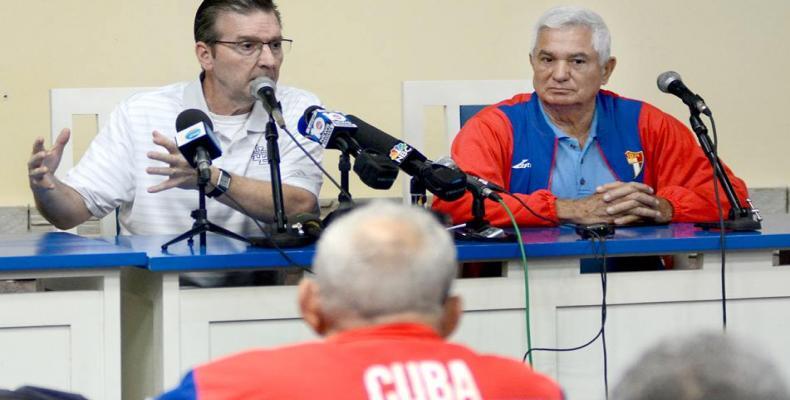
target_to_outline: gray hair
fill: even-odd
[[[333,222],[323,234],[318,243],[313,265],[324,312],[333,317],[353,316],[369,321],[374,321],[378,318],[401,313],[416,313],[428,317],[439,317],[456,273],[456,250],[450,235],[433,216],[423,209],[382,201],[375,201]]]
[[[611,36],[607,26],[601,16],[591,10],[585,8],[573,6],[562,6],[555,7],[547,11],[539,18],[534,27],[532,42],[531,55],[535,51],[539,34],[544,29],[555,29],[580,26],[589,28],[592,34],[592,46],[597,53],[599,58],[599,63],[602,67],[609,60],[611,51]]]
[[[720,333],[704,333],[686,338],[674,337],[653,347],[628,369],[614,391],[612,398],[618,400],[732,400],[740,399],[761,400],[777,400],[790,398],[783,380],[776,368],[767,357],[731,338]]]

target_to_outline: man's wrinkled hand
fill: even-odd
[[[603,200],[607,204],[606,213],[614,217],[613,222],[618,225],[624,225],[636,223],[645,220],[650,220],[659,223],[665,223],[672,220],[672,206],[666,199],[655,196],[653,188],[647,185],[636,182],[630,182],[626,183],[617,181],[600,186],[596,190],[596,195],[601,195]]]
[[[570,222],[583,225],[601,223],[613,223],[617,215],[610,215],[607,211],[609,205],[603,198],[604,194],[595,194],[585,198],[574,200],[566,200],[558,199],[556,203],[558,218],[564,222]]]

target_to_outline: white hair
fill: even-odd
[[[455,247],[450,235],[433,215],[422,209],[383,201],[374,201],[333,222],[324,232],[318,243],[313,265],[322,306],[325,313],[336,318],[349,315],[366,320],[402,313],[415,313],[430,317],[439,317],[455,276],[457,267]]]
[[[585,8],[574,6],[559,6],[548,10],[539,18],[534,27],[531,51],[531,55],[535,51],[539,34],[544,29],[556,29],[579,26],[589,28],[592,34],[592,46],[597,53],[599,58],[599,63],[602,67],[609,60],[611,51],[611,36],[607,26],[601,16],[591,10]]]
[[[628,369],[613,392],[612,398],[616,400],[736,400],[742,399],[757,400],[788,400],[788,393],[783,378],[771,361],[752,345],[747,346],[745,342],[734,340],[730,334],[724,335],[717,332],[697,334],[687,337],[673,337],[658,344],[649,350],[634,364]]]

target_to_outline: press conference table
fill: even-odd
[[[126,292],[122,285],[121,266],[145,268],[148,260],[145,254],[99,240],[85,238],[67,233],[24,235],[0,235],[0,280],[22,280],[14,284],[23,291],[15,293],[0,293],[0,387],[16,387],[22,384],[32,384],[69,390],[77,390],[93,399],[121,399],[122,300]]]
[[[119,259],[102,259],[86,256],[85,263],[69,273],[80,275],[99,272],[102,280],[122,279],[125,299],[123,337],[124,397],[137,398],[176,385],[184,371],[196,364],[251,347],[291,343],[315,337],[298,317],[295,286],[272,286],[204,289],[178,287],[178,273],[188,271],[293,268],[276,250],[252,248],[231,239],[210,235],[207,250],[202,255],[197,246],[191,249],[184,242],[171,246],[166,254],[159,248],[170,236],[137,236],[109,238],[100,246]],[[659,337],[690,333],[702,328],[721,329],[719,233],[701,231],[686,223],[666,226],[622,228],[605,245],[607,256],[659,254],[674,255],[680,268],[672,270],[610,273],[608,277],[608,311],[607,334],[610,382],[614,382],[635,356]],[[567,347],[584,343],[595,335],[600,325],[601,282],[598,274],[580,274],[579,259],[591,257],[597,250],[589,241],[581,241],[570,228],[522,229],[528,263],[533,347]],[[790,315],[790,267],[777,265],[776,250],[790,249],[790,216],[768,217],[761,233],[732,233],[727,236],[728,331],[745,334],[778,355],[790,355]],[[501,277],[457,279],[455,290],[465,298],[465,316],[453,340],[467,343],[483,351],[521,357],[526,348],[524,276],[517,244],[458,242],[460,261],[506,261],[505,273]],[[603,395],[601,346],[597,343],[587,349],[571,353],[535,353],[535,368],[559,379],[571,398],[599,398]],[[20,256],[27,261],[14,260],[5,239],[1,241],[0,270],[3,277],[48,277],[63,264],[75,268],[67,256],[90,250],[80,247],[80,241],[101,242],[69,235],[73,243],[65,242],[62,259],[42,250],[66,233],[27,239],[32,250]],[[284,250],[298,264],[309,265],[315,247]],[[8,304],[28,304],[23,299],[0,294],[0,317]],[[790,357],[778,357],[786,371],[790,371]],[[54,318],[63,312],[55,310],[38,314]],[[0,385],[13,386],[3,381],[3,364],[0,360]],[[44,303],[49,292],[24,294],[41,297]],[[117,265],[132,265],[123,272],[119,275]],[[102,262],[115,267],[96,269]],[[14,262],[22,267],[7,271]],[[92,398],[119,398],[107,395]]]
[[[197,254],[182,242],[164,255],[158,247],[167,237],[122,237],[119,243],[149,255],[149,269],[156,274],[159,290],[155,296],[157,322],[154,337],[161,337],[161,351],[152,358],[162,365],[161,385],[165,388],[175,385],[185,370],[196,364],[254,346],[272,346],[316,338],[298,317],[295,286],[198,289],[178,288],[178,273],[184,271],[282,267],[288,264],[276,250],[249,248],[235,241],[212,236],[205,254]],[[686,269],[613,273],[608,275],[608,332],[610,381],[614,381],[632,359],[657,338],[705,328],[721,329],[719,234],[702,231],[689,224],[674,224],[665,226],[622,228],[605,245],[608,256],[660,254],[675,255],[678,266]],[[528,259],[533,347],[570,347],[591,339],[599,329],[601,292],[600,275],[580,273],[579,258],[591,257],[598,249],[589,241],[581,241],[573,230],[564,228],[522,229]],[[790,343],[782,338],[790,334],[790,320],[779,310],[790,305],[790,267],[776,265],[775,250],[790,249],[790,217],[769,217],[762,232],[730,233],[726,239],[730,330],[749,334],[780,354],[790,354]],[[457,248],[460,261],[508,261],[503,277],[457,279],[456,290],[465,299],[465,315],[455,339],[482,350],[520,358],[526,348],[523,269],[517,244],[459,242]],[[574,353],[535,353],[535,368],[559,379],[573,399],[602,396],[602,351],[598,344]],[[285,250],[293,262],[309,265],[314,248]]]

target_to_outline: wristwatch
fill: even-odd
[[[206,194],[207,197],[212,198],[217,197],[223,194],[228,190],[231,183],[231,175],[220,167],[219,172],[219,177],[217,183],[212,191]]]

